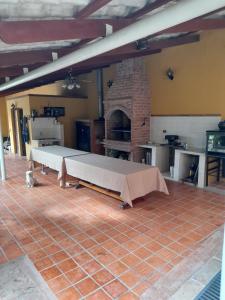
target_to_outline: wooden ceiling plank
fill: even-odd
[[[91,15],[106,5],[113,0],[92,0],[92,1],[74,16],[75,18],[80,19],[85,18]]]
[[[142,8],[139,10],[135,11],[135,12],[128,15],[128,18],[132,18],[136,19],[143,16],[148,13],[149,13],[154,10],[161,7],[161,6],[165,5],[173,0],[156,0],[155,2],[151,3],[150,3],[146,5]]]

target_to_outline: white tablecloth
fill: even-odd
[[[168,190],[164,179],[157,167],[151,167],[143,164],[131,162],[114,158],[93,154],[89,154],[84,156],[69,157],[65,158],[66,171],[69,175],[86,181],[101,187],[115,191],[120,192],[120,195],[124,202],[129,203],[132,207],[132,200],[145,195],[153,191],[159,191],[168,194]]]
[[[59,172],[58,179],[61,179],[65,171],[65,164],[64,160],[66,157],[75,156],[86,155],[89,153],[87,152],[81,151],[64,147],[55,145],[53,146],[47,146],[43,147],[33,148],[30,153],[30,161],[34,161],[39,163]]]

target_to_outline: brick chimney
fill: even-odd
[[[142,151],[137,145],[145,143],[150,139],[150,105],[149,86],[147,73],[144,60],[143,58],[136,58],[134,59],[129,59],[117,64],[116,69],[116,75],[113,84],[109,89],[104,102],[105,116],[105,140],[106,156],[109,149],[119,151],[123,151],[129,154],[129,159],[133,161],[140,162],[142,155],[141,156]],[[130,135],[129,132],[129,120],[130,122]]]

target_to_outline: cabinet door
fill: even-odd
[[[87,125],[81,122],[76,122],[76,133],[77,149],[80,150],[89,152],[91,151],[90,146],[90,126]]]

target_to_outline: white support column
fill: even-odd
[[[221,278],[221,287],[220,296],[220,300],[225,300],[225,223],[224,225],[224,236],[223,247],[222,262]]]
[[[3,143],[2,128],[1,113],[0,115],[0,160],[1,176],[1,180],[4,181],[6,180],[6,170],[5,165],[4,152]]]

